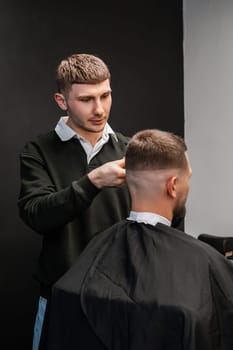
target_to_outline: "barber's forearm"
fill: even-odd
[[[78,181],[74,181],[71,186],[61,191],[39,196],[35,196],[29,199],[25,200],[22,197],[19,201],[19,209],[20,215],[24,222],[37,232],[44,235],[52,233],[57,230],[62,229],[67,223],[71,221],[89,207],[92,201],[99,192],[99,191],[90,181],[85,175],[83,178]]]

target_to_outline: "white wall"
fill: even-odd
[[[186,231],[196,236],[202,233],[206,233],[225,236],[233,235],[233,0],[184,0],[183,5],[184,37],[184,84],[185,106],[185,137],[193,170],[190,193],[187,205]]]

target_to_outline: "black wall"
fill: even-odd
[[[184,126],[183,97],[183,63],[182,0],[172,0],[167,3],[163,0],[153,2],[155,9],[151,9],[146,3],[132,7],[124,5],[110,9],[110,0],[106,5],[102,2],[89,6],[72,1],[43,4],[27,5],[20,1],[2,0],[0,6],[0,95],[1,113],[0,124],[1,168],[0,267],[0,349],[31,349],[31,338],[38,297],[38,285],[32,280],[32,275],[41,245],[41,237],[25,226],[18,217],[17,208],[17,199],[19,188],[19,164],[18,155],[25,142],[33,138],[37,133],[45,132],[54,127],[61,113],[53,100],[53,94],[56,88],[54,79],[56,66],[63,57],[78,52],[94,53],[103,58],[110,67],[112,74],[113,103],[110,122],[112,127],[126,134],[131,135],[140,129],[156,127],[183,135]]]

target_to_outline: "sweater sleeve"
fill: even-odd
[[[99,192],[100,190],[92,184],[87,175],[84,176],[78,180],[71,183],[71,185],[61,190],[57,191],[39,154],[35,154],[22,152],[20,156],[20,173],[21,179],[20,192],[18,200],[19,215],[26,225],[27,225],[37,232],[45,235],[60,229],[75,218],[82,215],[83,211],[89,207],[92,201]]]

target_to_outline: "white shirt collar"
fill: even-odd
[[[82,137],[78,134],[71,128],[66,124],[68,117],[69,116],[64,116],[60,118],[55,128],[55,131],[59,137],[62,141],[67,141],[74,137],[76,137],[83,140],[83,137]],[[108,123],[106,123],[105,128],[104,127],[102,138],[106,139],[108,137],[111,133],[118,142],[117,137],[115,133],[112,129]]]
[[[171,226],[171,222],[166,218],[157,214],[149,212],[140,212],[130,211],[130,216],[126,219],[129,220],[135,221],[141,223],[149,224],[154,226],[158,223],[162,223],[166,225]]]

